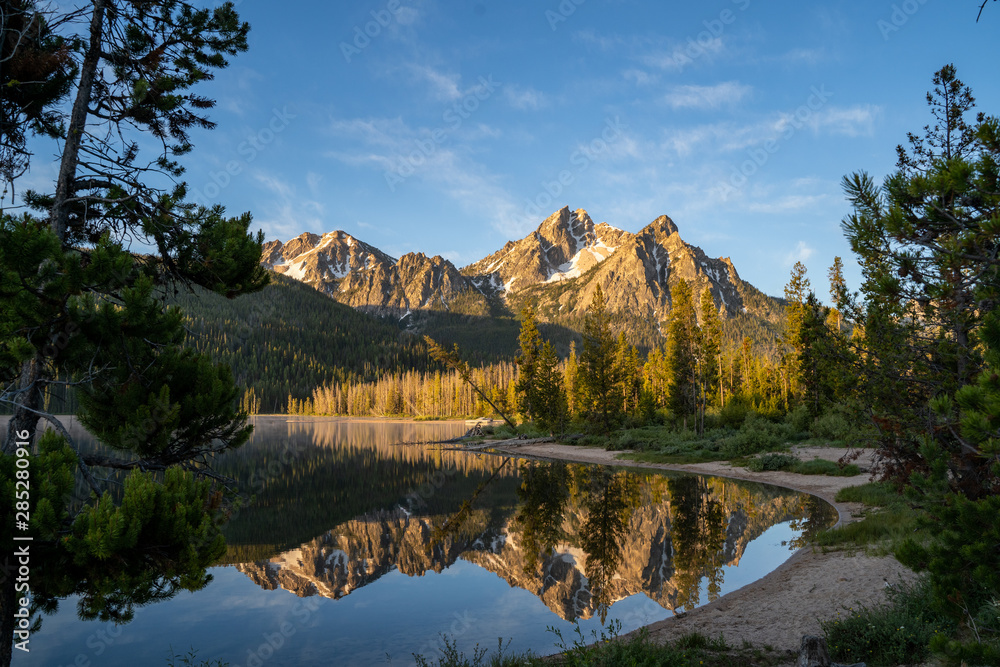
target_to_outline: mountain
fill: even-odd
[[[474,299],[482,304],[484,300],[472,280],[462,275],[451,262],[439,256],[429,258],[422,253],[407,253],[398,260],[342,231],[334,231],[321,236],[305,233],[285,243],[274,241],[264,244],[261,263],[275,272],[308,284],[348,306],[378,314],[403,315],[407,312],[423,309],[449,310],[449,304],[463,293],[475,294]]]
[[[541,321],[578,328],[599,284],[603,290],[610,312],[618,314],[620,328],[627,331],[642,344],[651,344],[658,338],[671,309],[670,290],[682,278],[692,286],[696,299],[707,287],[724,319],[756,331],[760,340],[773,339],[781,313],[780,303],[742,280],[729,257],[711,258],[700,248],[684,241],[675,223],[664,214],[634,234],[605,223],[595,224],[585,210],[564,207],[544,220],[534,232],[459,270],[447,259],[412,252],[397,259],[339,230],[322,235],[304,234],[287,242],[273,241],[265,245],[262,263],[275,271],[307,283],[344,304],[373,313],[427,323],[420,313],[447,313],[478,316],[514,316],[525,304],[532,303]],[[742,337],[735,331],[730,338]]]

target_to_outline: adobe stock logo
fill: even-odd
[[[398,17],[399,12],[403,9],[400,0],[388,0],[384,9],[370,11],[372,19],[361,25],[355,25],[353,29],[353,36],[351,42],[341,41],[339,45],[340,50],[346,62],[351,63],[353,57],[360,54]]]
[[[762,146],[748,148],[746,152],[748,158],[738,167],[733,169],[728,181],[722,183],[720,197],[724,201],[744,187],[750,178],[760,170],[781,148],[783,143],[793,137],[796,133],[815,121],[816,115],[834,94],[823,85],[811,87],[810,94],[806,101],[792,112],[785,115],[785,119],[779,135],[764,141]]]
[[[223,190],[229,186],[237,176],[241,175],[244,171],[290,124],[297,117],[295,105],[285,105],[280,109],[274,108],[268,122],[237,145],[236,151],[240,159],[229,159],[222,170],[210,172],[208,182],[203,183],[201,187],[191,189],[192,198],[198,203],[208,206],[212,205]]]
[[[902,29],[910,20],[929,0],[905,0],[901,3],[891,5],[892,11],[888,19],[880,19],[876,24],[880,31],[884,40],[888,41],[892,35]]]

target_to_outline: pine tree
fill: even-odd
[[[620,392],[623,398],[622,411],[628,415],[634,415],[638,412],[642,383],[641,367],[639,361],[638,350],[627,342],[624,332],[620,332],[616,346],[616,361],[620,384]]]
[[[26,147],[27,138],[34,132],[51,136],[56,136],[59,123],[59,115],[52,106],[66,97],[71,86],[75,69],[65,38],[53,33],[48,18],[34,0],[9,0],[4,3],[0,17],[0,88],[5,92],[0,98],[0,177],[5,183],[0,199],[7,193],[7,186],[28,170],[30,155]]]
[[[721,346],[722,338],[720,317],[710,290],[707,286],[701,296],[701,326],[699,336],[701,391],[701,400],[700,409],[701,415],[700,430],[704,431],[704,417],[707,406],[711,403],[721,402],[721,385],[720,380],[722,359],[721,354]]]
[[[789,407],[790,399],[797,399],[801,397],[802,390],[799,380],[801,376],[801,357],[803,353],[802,329],[806,315],[806,301],[810,292],[810,282],[807,276],[807,270],[803,263],[797,261],[792,268],[790,279],[784,288],[786,321],[783,337],[785,352],[782,365],[784,374],[783,396],[786,411]]]
[[[538,361],[538,368],[536,384],[536,423],[543,430],[554,432],[562,432],[566,424],[568,409],[562,374],[559,368],[559,360],[552,342],[546,341],[543,346]]]
[[[516,360],[519,369],[516,389],[522,411],[528,419],[533,419],[536,415],[537,405],[539,401],[538,391],[539,359],[542,348],[542,339],[535,322],[533,309],[529,306],[525,306],[521,312],[521,327],[519,337],[520,352]]]
[[[846,283],[843,273],[843,264],[842,260],[839,256],[835,256],[834,261],[828,272],[831,300],[834,306],[832,313],[836,319],[835,330],[840,333],[842,326],[842,315],[843,305],[846,300]]]
[[[619,422],[622,401],[615,353],[618,345],[612,333],[609,315],[601,288],[598,284],[585,318],[583,336],[583,349],[579,363],[579,375],[582,411],[593,428],[602,433],[609,433]]]
[[[697,414],[698,404],[698,351],[697,346],[698,330],[696,314],[690,287],[686,280],[682,279],[671,289],[671,307],[666,352],[666,357],[670,375],[669,394],[669,406],[675,417],[680,418],[686,429],[688,418]]]
[[[569,355],[567,358],[564,369],[564,384],[567,400],[567,407],[568,415],[571,417],[577,414],[580,401],[579,396],[579,370],[576,352],[576,342],[571,340]]]
[[[210,480],[217,478],[205,464],[212,454],[244,444],[250,434],[230,370],[182,346],[185,334],[181,312],[163,304],[165,291],[195,284],[229,297],[261,289],[269,278],[259,264],[262,235],[249,235],[250,215],[227,219],[221,208],[206,210],[189,206],[176,157],[190,151],[189,128],[213,126],[203,114],[214,102],[188,91],[246,46],[247,25],[240,22],[231,2],[210,10],[171,0],[140,3],[94,0],[85,8],[70,10],[84,24],[64,23],[63,39],[80,47],[63,53],[77,60],[41,69],[56,101],[67,72],[76,72],[69,115],[54,107],[32,110],[50,129],[59,128],[62,154],[53,193],[27,192],[26,201],[44,217],[0,217],[0,376],[0,401],[13,409],[2,455],[4,470],[21,442],[35,442],[50,455],[33,461],[32,480],[59,487],[58,477],[79,472],[91,495],[74,499],[72,516],[66,495],[38,511],[47,523],[31,523],[37,549],[52,554],[51,578],[33,580],[32,591],[42,606],[76,592],[120,618],[129,618],[132,605],[159,591],[198,587],[206,582],[204,569],[218,556],[224,507]],[[72,381],[80,398],[79,421],[107,447],[100,451],[81,450],[56,416],[43,410],[46,390]],[[125,494],[109,491],[94,469],[122,472]],[[127,248],[132,239],[145,239],[156,251],[140,257]],[[11,617],[12,592],[5,584],[0,604],[3,621]],[[38,441],[42,418],[59,435]],[[100,571],[113,563],[130,578]],[[168,191],[153,185],[164,177],[174,180]],[[4,123],[12,116],[4,93]],[[42,49],[54,44],[40,31]],[[5,640],[0,663],[10,656]],[[168,516],[178,517],[170,527],[162,525]],[[53,25],[68,16],[55,14]],[[148,146],[160,147],[147,158]]]
[[[862,303],[850,307],[855,326],[863,333],[864,349],[862,374],[865,398],[882,433],[883,460],[893,462],[886,473],[906,476],[915,468],[927,468],[919,442],[931,436],[948,454],[954,488],[975,497],[983,493],[984,462],[978,450],[966,448],[953,436],[960,414],[932,417],[928,405],[935,396],[951,394],[974,380],[982,365],[981,350],[973,340],[985,317],[1000,305],[1000,175],[1000,120],[980,114],[970,119],[975,103],[971,90],[958,79],[953,65],[947,65],[933,75],[934,90],[926,96],[934,120],[921,135],[908,134],[909,148],[897,147],[897,168],[879,189],[864,171],[844,178],[844,189],[855,211],[842,224],[863,271]],[[953,427],[932,426],[937,419]]]

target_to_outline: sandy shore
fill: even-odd
[[[648,626],[653,639],[666,641],[694,631],[715,638],[721,633],[731,645],[739,645],[745,640],[757,646],[768,646],[781,650],[797,650],[804,634],[821,634],[820,621],[834,618],[843,608],[859,604],[870,605],[884,600],[886,584],[914,578],[914,574],[892,558],[876,558],[841,551],[825,553],[806,546],[768,575],[695,610]],[[586,462],[682,471],[771,483],[817,495],[837,508],[842,525],[857,520],[861,505],[835,502],[835,494],[842,488],[867,482],[868,475],[849,477],[807,476],[784,472],[753,472],[721,462],[684,465],[649,464],[617,459],[620,452],[550,443],[541,443],[508,448],[512,454]],[[822,458],[837,460],[846,450],[829,448],[797,448],[793,451],[802,459]],[[856,462],[864,471],[871,463],[871,452],[864,452]]]

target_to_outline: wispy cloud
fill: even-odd
[[[428,84],[432,95],[438,99],[448,102],[460,99],[464,94],[459,88],[460,80],[460,75],[441,72],[427,65],[421,65],[409,62],[406,67],[411,76]]]
[[[256,210],[255,221],[264,231],[267,239],[287,240],[307,231],[322,233],[327,232],[326,210],[322,202],[310,198],[301,193],[297,187],[285,180],[260,169],[253,174],[253,178],[261,187],[272,195],[263,206]]]
[[[801,262],[805,263],[816,251],[806,243],[807,242],[799,240],[794,249],[785,256],[785,264],[789,266],[793,265],[796,262]]]
[[[537,110],[549,106],[549,98],[542,92],[530,87],[513,86],[506,86],[503,90],[504,97],[510,106],[519,110]]]
[[[632,68],[622,72],[622,75],[625,80],[633,83],[638,86],[646,86],[658,83],[659,77],[644,70]]]
[[[869,105],[847,107],[827,107],[803,116],[792,112],[782,112],[748,123],[737,123],[732,121],[704,124],[682,129],[666,131],[661,148],[675,153],[679,157],[687,157],[696,151],[722,153],[741,151],[774,140],[790,138],[794,133],[806,128],[817,134],[856,137],[872,135],[881,112],[881,107]]]
[[[814,209],[823,204],[830,198],[825,195],[790,195],[763,202],[752,202],[745,205],[745,209],[751,212],[769,214],[783,214],[796,211]]]
[[[735,105],[752,93],[752,87],[734,81],[730,81],[708,86],[694,85],[675,86],[662,98],[665,103],[675,109],[714,109],[724,106]]]
[[[639,59],[648,66],[669,71],[680,71],[699,59],[705,58],[710,61],[716,56],[720,55],[726,51],[726,45],[722,37],[715,37],[708,40],[699,41],[692,46],[692,43],[676,45],[666,49],[658,50],[644,55]]]
[[[352,166],[375,168],[385,173],[397,173],[401,160],[405,161],[410,154],[417,154],[420,159],[402,187],[407,187],[412,179],[455,201],[472,215],[488,221],[498,230],[512,237],[523,231],[516,199],[501,185],[501,179],[471,157],[472,151],[434,142],[434,128],[413,127],[394,119],[338,119],[331,122],[331,128],[338,138],[350,137],[359,146],[353,150],[340,149],[324,153],[327,157]],[[461,129],[463,147],[478,141],[494,141],[503,134],[497,129],[484,124],[466,124]]]
[[[856,105],[848,108],[825,108],[810,117],[807,123],[813,131],[842,135],[851,137],[870,136],[874,134],[875,125],[881,113],[881,107],[872,105]]]

